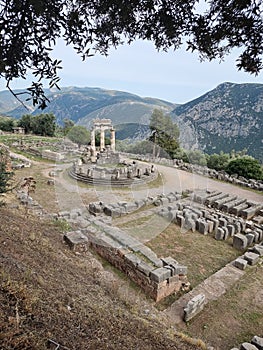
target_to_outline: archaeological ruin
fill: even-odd
[[[94,119],[91,131],[91,145],[86,149],[78,160],[74,162],[73,168],[69,170],[69,175],[75,179],[91,185],[97,185],[117,187],[129,187],[132,185],[141,184],[152,181],[158,176],[155,165],[146,165],[136,161],[129,161],[122,159],[119,153],[115,151],[115,132],[110,119]],[[110,145],[105,147],[105,131],[110,129]],[[100,144],[98,148],[96,148],[95,141],[95,137],[98,130],[100,134]]]

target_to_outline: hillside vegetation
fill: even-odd
[[[93,118],[110,118],[114,125],[131,123],[131,130],[126,130],[120,135],[122,140],[125,136],[129,139],[135,127],[138,130],[149,124],[150,117],[154,109],[159,109],[171,115],[174,122],[179,126],[181,147],[188,149],[199,149],[209,154],[222,152],[240,151],[246,148],[248,154],[263,161],[263,84],[236,84],[228,82],[222,84],[198,98],[181,105],[149,97],[144,98],[127,92],[86,87],[85,88],[65,87],[58,91],[47,90],[46,93],[50,101],[44,113],[54,113],[59,124],[63,125],[63,119],[68,118],[81,125],[89,128]],[[18,118],[29,112],[7,91],[0,91],[0,115],[4,114]],[[135,133],[135,139],[145,138],[145,132]],[[33,110],[31,105],[27,106],[33,114],[39,114],[39,110]],[[26,95],[21,95],[22,99],[27,104]]]
[[[91,120],[95,118],[111,118],[114,123],[132,122],[142,122],[148,119],[154,108],[163,108],[166,112],[170,112],[176,105],[166,101],[152,98],[144,98],[127,92],[97,88],[92,88],[86,87],[82,88],[74,87],[62,87],[60,91],[46,90],[46,94],[50,101],[44,113],[55,113],[58,123],[62,123],[64,118],[72,119],[75,122],[79,121],[81,125],[88,126]],[[0,115],[5,114],[19,119],[23,114],[27,114],[28,110],[21,105],[11,94],[5,91],[0,91]],[[32,110],[32,106],[25,103],[31,110],[33,114],[39,114],[39,109]]]
[[[0,263],[0,302],[1,306],[0,321],[0,346],[2,350],[48,349],[48,343],[60,345],[59,349],[109,349],[176,350],[193,350],[198,348],[175,336],[172,331],[168,337],[167,328],[156,319],[147,318],[145,313],[143,318],[139,313],[140,304],[136,305],[136,301],[128,291],[121,298],[118,292],[120,281],[110,272],[105,271],[99,261],[88,251],[83,255],[76,255],[63,244],[62,233],[60,229],[51,222],[43,221],[39,224],[39,219],[32,216],[25,217],[22,210],[2,208],[0,210],[1,223],[0,228],[0,242],[1,246]]]
[[[181,140],[182,146],[187,148],[196,147],[203,150],[208,153],[219,153],[220,151],[229,152],[234,149],[238,151],[246,148],[249,154],[259,159],[263,160],[263,146],[262,142],[263,134],[263,84],[245,84],[223,83],[216,88],[198,98],[183,105],[177,106],[172,113],[173,119],[179,126],[181,130]]]

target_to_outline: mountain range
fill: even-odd
[[[176,107],[171,114],[173,119],[178,125],[181,131],[181,143],[182,147],[191,148],[198,148],[210,154],[222,151],[229,152],[232,150],[242,150],[246,148],[248,153],[263,161],[263,84],[236,84],[228,82],[222,84],[205,94],[185,104]]]
[[[186,148],[197,148],[209,153],[218,153],[222,150],[228,152],[234,149],[238,151],[246,148],[248,153],[263,161],[263,84],[237,84],[226,82],[196,99],[181,105],[158,99],[148,97],[144,98],[127,92],[94,88],[65,87],[55,91],[45,90],[50,102],[44,113],[51,112],[55,114],[58,123],[62,124],[64,118],[68,118],[80,125],[89,127],[93,118],[110,118],[117,129],[117,138],[122,139],[127,138],[139,140],[147,135],[149,121],[152,111],[156,108],[161,108],[165,113],[169,113],[180,129],[180,141],[182,146]],[[19,95],[29,109],[27,110],[7,91],[0,91],[0,115],[7,115],[18,118],[27,113],[38,114],[43,111],[34,108],[26,99],[27,95]]]

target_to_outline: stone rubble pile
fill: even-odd
[[[177,201],[182,198],[182,195],[176,192],[170,192],[168,195],[162,194],[156,197],[146,197],[145,199],[141,199],[134,201],[127,202],[123,201],[115,203],[111,203],[107,204],[102,202],[93,202],[89,204],[88,209],[90,213],[96,216],[104,214],[113,218],[123,216],[131,213],[146,206],[151,205],[159,206],[163,205]]]
[[[263,337],[260,337],[255,335],[252,339],[251,342],[246,342],[242,343],[240,347],[238,348],[233,348],[230,350],[263,350]]]
[[[35,215],[42,217],[50,217],[50,214],[36,201],[24,191],[22,190],[18,190],[17,193],[17,197],[21,204],[25,206],[29,212]]]

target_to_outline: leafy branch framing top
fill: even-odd
[[[263,5],[261,0],[205,0],[207,7],[202,13],[197,11],[198,0],[50,0],[0,0],[0,77],[5,79],[7,88],[14,94],[11,87],[12,80],[16,78],[26,79],[28,71],[32,71],[36,79],[26,91],[34,106],[45,108],[48,102],[42,84],[43,79],[48,79],[50,88],[57,87],[60,79],[57,71],[61,68],[61,61],[52,58],[51,53],[58,39],[62,37],[68,45],[71,44],[83,60],[97,53],[107,55],[109,48],[139,39],[150,40],[154,43],[157,50],[179,49],[183,42],[187,42],[187,50],[198,51],[201,60],[218,58],[223,59],[233,48],[240,48],[241,52],[236,60],[237,68],[253,74],[258,74],[262,68],[263,38]]]

